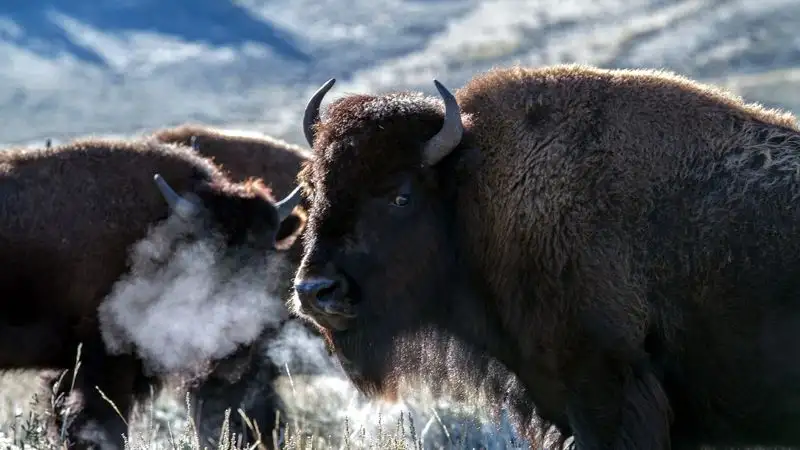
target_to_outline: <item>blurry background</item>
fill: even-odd
[[[221,0],[3,0],[0,4],[0,119],[3,143],[40,144],[47,138],[58,140],[89,133],[124,134],[190,121],[262,131],[304,145],[299,120],[306,100],[323,81],[335,76],[338,82],[326,102],[347,92],[416,89],[436,93],[431,81],[435,76],[453,91],[478,71],[515,62],[536,65],[579,61],[607,67],[664,67],[692,77],[726,84],[749,100],[790,108],[800,106],[800,1],[792,0]]]

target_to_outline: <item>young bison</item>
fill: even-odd
[[[329,105],[327,119],[314,125],[316,156],[300,175],[310,200],[304,259],[296,277],[294,308],[319,325],[356,383],[365,391],[391,394],[401,373],[417,355],[404,351],[404,337],[440,330],[495,358],[516,375],[539,416],[554,425],[580,449],[687,449],[705,445],[758,446],[800,446],[800,202],[800,132],[791,114],[767,110],[720,91],[665,72],[638,70],[609,70],[569,65],[544,68],[501,68],[473,78],[455,97],[435,81],[444,103],[416,93],[347,96]]]
[[[106,349],[98,320],[98,308],[115,283],[129,268],[129,249],[174,210],[183,218],[221,236],[233,261],[239,254],[256,251],[275,259],[284,257],[274,246],[293,238],[303,224],[303,218],[291,213],[299,199],[299,189],[280,202],[275,202],[269,191],[257,182],[237,184],[230,181],[215,165],[188,148],[152,142],[100,140],[79,140],[68,144],[33,150],[12,149],[0,152],[0,289],[0,369],[73,369],[78,343],[82,343],[81,362],[74,388],[83,402],[67,430],[71,448],[97,446],[121,449],[121,435],[126,432],[125,423],[95,389],[100,389],[127,418],[134,401],[149,393],[148,386],[159,381],[145,373],[142,361],[132,354],[111,355]],[[67,375],[62,389],[68,390],[73,375]],[[179,192],[191,193],[188,197],[179,196]]]

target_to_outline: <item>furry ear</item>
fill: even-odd
[[[280,223],[278,231],[276,235],[276,241],[275,245],[276,249],[285,251],[292,246],[305,228],[307,218],[304,210],[298,206],[293,211],[285,220]]]

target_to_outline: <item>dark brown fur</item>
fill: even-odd
[[[343,324],[310,309],[296,298],[293,308],[327,327],[324,331],[358,384],[366,390],[390,390],[408,355],[394,355],[405,333],[443,328],[481,354],[492,355],[514,373],[539,416],[574,438],[578,449],[698,448],[702,445],[800,445],[800,395],[799,310],[800,276],[800,135],[793,116],[744,103],[732,95],[664,72],[611,70],[572,65],[538,69],[502,68],[476,77],[456,93],[466,131],[459,147],[433,168],[422,165],[421,146],[442,127],[442,102],[420,94],[352,95],[333,102],[317,129],[314,161],[300,174],[312,201],[305,238],[305,258],[296,278],[344,276],[348,282],[346,299],[358,316]],[[390,204],[405,183],[411,183],[411,205],[400,209]],[[522,400],[522,417],[531,412]]]
[[[229,245],[241,245],[252,232],[267,240],[278,228],[271,192],[256,180],[234,185],[213,163],[185,147],[151,142],[104,140],[79,140],[45,149],[9,149],[0,153],[0,282],[0,369],[73,369],[77,345],[82,342],[81,363],[75,388],[84,403],[69,426],[69,437],[76,447],[88,447],[97,436],[81,438],[81,433],[103,432],[111,445],[121,445],[120,436],[127,428],[109,404],[96,392],[95,385],[111,399],[123,415],[128,415],[135,400],[149,393],[149,386],[159,381],[145,376],[140,360],[131,355],[111,356],[107,353],[98,328],[97,307],[128,267],[128,248],[146,235],[148,228],[168,216],[169,208],[152,179],[157,172],[179,193],[192,191],[201,199],[208,213],[208,224],[228,240]],[[303,224],[302,216],[284,220],[276,238],[293,240]],[[69,390],[70,374],[61,388]]]

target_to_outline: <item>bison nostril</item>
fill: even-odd
[[[316,299],[319,301],[328,301],[335,300],[336,294],[339,289],[340,285],[337,281],[333,281],[330,285],[323,287],[316,292]]]
[[[295,285],[295,289],[302,303],[311,306],[319,306],[323,303],[335,303],[341,300],[344,294],[344,285],[340,281],[326,278],[316,278],[308,280],[303,280]]]
[[[344,321],[355,318],[356,312],[347,295],[348,285],[347,280],[339,276],[335,278],[319,277],[303,279],[296,283],[295,288],[299,300],[308,314],[315,317],[331,328],[344,329]]]

